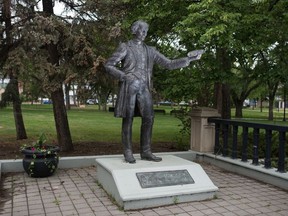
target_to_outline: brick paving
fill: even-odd
[[[170,216],[174,215],[183,216],[202,216],[206,215],[221,216],[240,216],[251,215],[288,216],[288,192],[270,185],[228,172],[214,166],[205,163],[201,165],[215,185],[219,187],[216,199],[206,201],[192,202],[134,211],[124,211],[118,208],[109,198],[103,189],[96,184],[97,175],[95,167],[91,167],[78,169],[57,170],[56,174],[48,178],[31,178],[23,173],[4,174],[1,179],[0,198],[0,215],[7,216],[51,216],[81,215],[86,216],[120,216],[124,215],[135,216]]]

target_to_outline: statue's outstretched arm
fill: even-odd
[[[166,57],[162,54],[156,50],[155,51],[155,62],[163,67],[168,69],[171,70],[181,68],[188,67],[191,61],[199,60],[201,57],[204,51],[202,50],[197,50],[189,52],[186,57],[175,59],[172,60]]]

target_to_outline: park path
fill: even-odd
[[[1,181],[0,215],[7,216],[51,216],[81,215],[86,216],[119,216],[123,215],[138,216],[170,216],[174,215],[183,216],[202,216],[206,215],[221,216],[267,215],[272,216],[288,216],[288,192],[270,185],[228,172],[209,164],[203,163],[202,166],[212,181],[219,189],[216,199],[206,201],[192,202],[134,211],[124,211],[118,208],[109,198],[102,188],[97,185],[96,180],[96,167],[90,167],[78,169],[61,169],[57,170],[56,174],[48,178],[30,178],[24,173],[11,173],[3,175]]]

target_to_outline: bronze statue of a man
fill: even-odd
[[[151,81],[152,71],[154,63],[161,65],[163,67],[171,70],[188,66],[191,61],[200,59],[203,51],[195,51],[188,53],[188,57],[171,60],[167,58],[155,49],[154,47],[148,46],[144,43],[149,26],[146,22],[140,20],[133,23],[131,29],[135,38],[125,43],[121,43],[118,48],[107,61],[105,64],[106,71],[120,81],[120,86],[115,109],[115,117],[122,117],[122,142],[124,149],[124,153],[125,161],[131,163],[137,162],[133,156],[132,147],[132,125],[134,116],[141,116],[142,120],[141,124],[140,153],[141,159],[144,160],[159,162],[163,159],[154,155],[151,150],[151,142],[153,122],[154,120],[153,104],[151,92]]]

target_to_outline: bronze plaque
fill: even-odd
[[[193,179],[187,170],[174,170],[172,171],[166,171],[148,172],[144,172],[136,173],[136,175],[140,184],[142,188],[147,188],[158,187],[169,186],[180,185],[189,184],[193,184],[195,183]]]

